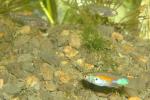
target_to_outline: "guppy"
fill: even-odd
[[[128,78],[112,74],[113,73],[92,73],[94,74],[89,74],[84,76],[84,80],[88,81],[88,82],[98,86],[101,86],[112,87],[116,88],[128,85],[129,81]]]

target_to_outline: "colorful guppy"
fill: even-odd
[[[109,73],[93,73],[95,74],[91,74],[85,75],[84,79],[90,83],[91,83],[98,86],[102,86],[111,87],[118,88],[119,87],[128,85],[129,82],[127,81],[129,81],[128,78],[116,75]]]

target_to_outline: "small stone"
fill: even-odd
[[[134,46],[130,43],[126,43],[122,45],[122,50],[123,48],[124,53],[128,53],[136,51],[135,50]]]
[[[68,61],[61,61],[61,65],[63,66],[68,64]]]
[[[4,80],[2,79],[0,79],[0,88],[1,90],[4,84]]]
[[[18,62],[31,62],[32,61],[32,57],[31,54],[23,54],[18,57]]]
[[[127,99],[129,100],[142,100],[142,99],[136,96],[135,97],[131,97]]]
[[[3,38],[6,33],[2,32],[0,32],[0,38]]]
[[[140,55],[139,55],[135,57],[134,56],[134,60],[136,60],[137,62],[146,63],[144,64],[148,63],[148,57]]]
[[[40,71],[45,81],[46,80],[52,80],[53,76],[53,74],[54,70],[53,70],[52,66],[48,65],[50,64],[45,63],[44,62],[40,68]]]
[[[12,98],[10,99],[12,100],[20,100],[19,97],[14,97]]]
[[[70,31],[68,30],[63,30],[60,35],[63,36],[68,36],[70,33]]]
[[[15,83],[9,82],[11,83],[6,83],[3,88],[4,92],[8,93],[9,94],[14,94],[19,93],[22,89],[24,85],[23,82],[19,82]]]
[[[20,31],[19,29],[18,32],[20,33],[24,33],[29,34],[31,31],[31,27],[26,25],[26,26],[21,27]]]
[[[122,99],[119,95],[115,94],[109,96],[109,100],[122,100]]]
[[[125,38],[122,37],[124,36],[119,33],[115,32],[113,32],[111,38],[113,39],[111,40],[121,41]]]
[[[56,52],[56,56],[57,54],[58,56],[63,58],[65,56],[64,53],[60,52]]]
[[[44,85],[46,89],[46,90],[50,91],[54,91],[58,88],[57,87],[53,82],[49,82],[47,80],[44,84]]]
[[[92,64],[85,63],[85,67],[88,69],[93,69],[94,67],[94,65]]]
[[[56,77],[58,77],[59,81],[64,84],[64,83],[68,83],[71,79],[71,78],[68,74],[63,71],[56,71],[55,74]]]
[[[55,91],[57,92],[53,92],[49,93],[49,99],[47,100],[70,100],[72,99],[68,99],[65,93],[61,91]]]
[[[79,47],[80,49],[81,43],[81,39],[79,35],[74,33],[72,33],[71,35],[70,33],[69,44],[70,46],[78,49]]]
[[[78,53],[79,52],[70,46],[66,46],[63,51],[64,51],[66,57],[70,58],[75,57]]]
[[[90,70],[94,68],[94,65],[92,64],[86,63],[84,59],[79,59],[76,61],[77,65],[79,65],[81,69],[86,70]]]
[[[31,76],[27,76],[25,80],[26,86],[29,87],[33,87],[37,85],[38,83],[38,78],[36,76],[32,75]]]
[[[29,43],[30,37],[29,35],[21,35],[23,36],[18,36],[14,41],[14,45],[15,47],[19,47],[27,43],[28,41]]]
[[[83,59],[79,59],[75,62],[80,66],[84,66],[85,60]]]

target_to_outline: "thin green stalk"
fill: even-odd
[[[41,5],[42,9],[48,18],[51,24],[54,24],[55,23],[52,17],[51,10],[47,9],[43,3],[42,1],[38,1],[40,2],[40,7]],[[47,4],[48,2],[50,0],[47,0]]]

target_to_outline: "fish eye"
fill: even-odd
[[[87,75],[84,75],[85,80],[87,77]]]
[[[95,78],[96,82],[98,79],[99,78]]]

